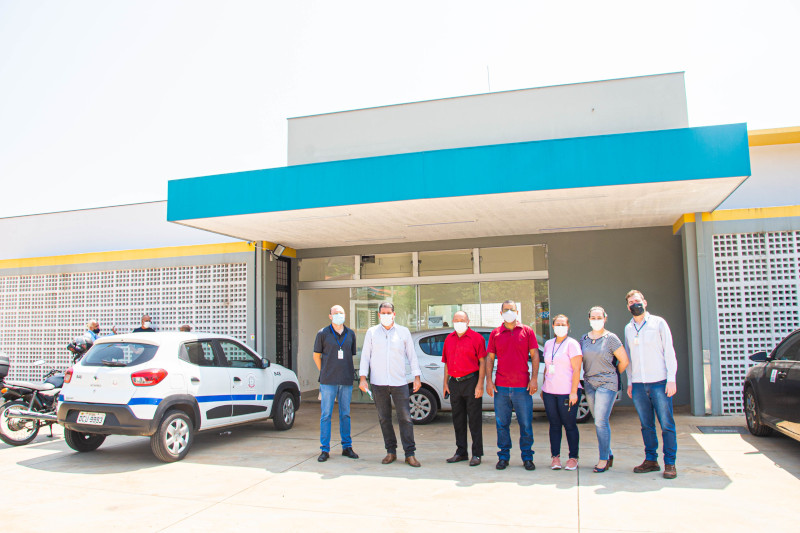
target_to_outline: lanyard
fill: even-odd
[[[639,332],[646,326],[647,322],[647,320],[644,321],[641,327],[638,328],[637,329],[635,319],[633,322],[633,326],[636,331],[636,335],[637,337],[639,336]]]
[[[555,358],[556,355],[561,346],[567,341],[566,337],[562,342],[558,344],[552,352],[551,355],[551,365],[554,364]],[[554,339],[553,346],[556,346],[556,343]]]
[[[334,336],[334,339],[337,344],[338,345],[340,350],[343,350],[343,345],[347,338],[347,335],[348,331],[345,326],[342,342],[340,343],[338,339],[338,335],[334,329],[331,324],[331,326],[329,326]]]

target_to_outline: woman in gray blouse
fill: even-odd
[[[609,417],[615,401],[617,392],[620,388],[618,371],[623,372],[630,362],[621,341],[616,335],[605,329],[607,314],[602,307],[597,306],[590,309],[589,320],[592,330],[583,336],[580,341],[583,354],[584,389],[590,409],[594,418],[599,448],[599,461],[593,471],[597,473],[604,472],[613,466],[613,455],[610,445],[610,432]],[[614,358],[619,361],[615,369]]]

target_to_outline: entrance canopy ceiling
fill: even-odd
[[[711,212],[751,174],[746,125],[738,124],[461,148],[304,165],[169,181],[168,221],[243,239],[276,242],[296,249],[401,242],[409,242],[574,231],[672,225],[683,213]]]

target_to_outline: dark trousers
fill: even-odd
[[[461,382],[453,378],[449,379],[448,383],[457,450],[456,455],[467,456],[467,428],[468,424],[472,440],[472,456],[483,457],[482,422],[482,398],[475,398],[475,389],[478,383],[478,374]]]
[[[409,399],[409,386],[394,386],[372,385],[374,400],[378,413],[379,421],[387,453],[396,454],[397,448],[397,441],[392,422],[391,404],[394,403],[399,425],[401,442],[406,457],[414,456],[416,447],[414,442],[413,425],[410,414]]]
[[[550,394],[543,391],[543,400],[547,417],[549,421],[549,432],[551,451],[551,456],[555,457],[560,455],[562,436],[562,426],[566,433],[569,450],[569,458],[578,458],[579,442],[579,432],[576,421],[578,408],[578,403],[572,406],[564,405],[569,398],[568,394],[564,395]],[[578,389],[578,402],[580,402],[581,389]]]

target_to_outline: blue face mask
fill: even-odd
[[[345,319],[345,315],[342,313],[332,314],[332,323],[335,325],[341,325],[344,323]]]

